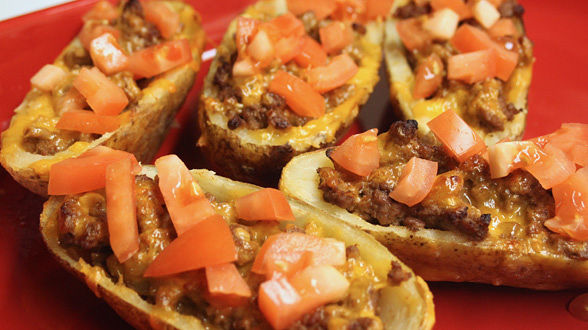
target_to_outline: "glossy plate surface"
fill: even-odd
[[[21,329],[99,329],[128,327],[105,303],[93,296],[92,292],[59,266],[48,254],[38,231],[38,221],[44,200],[26,191],[14,182],[4,169],[0,169],[0,318],[3,324],[0,328]],[[535,69],[529,100],[529,110],[526,137],[544,134],[557,129],[562,122],[588,122],[588,38],[585,14],[588,10],[588,2],[577,0],[563,2],[546,0],[520,0],[526,9],[525,20],[528,34],[535,43]],[[566,310],[566,304],[583,290],[545,292],[472,284],[430,283],[435,299],[437,319],[436,329],[587,329],[588,324],[572,318]],[[42,66],[53,61],[60,51],[75,35],[81,26],[80,16],[97,0],[83,0],[0,22],[0,131],[7,127],[14,108],[19,104],[29,88],[29,78]],[[196,85],[190,94],[173,128],[159,154],[177,153],[192,167],[206,166],[194,147],[196,139],[194,109],[204,73],[209,67],[205,64]],[[209,48],[220,40],[229,21],[252,1],[224,0],[190,1],[201,14],[210,43]],[[385,130],[393,120],[387,108],[387,87],[383,78],[353,130],[377,127]]]

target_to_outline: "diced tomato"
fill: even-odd
[[[573,162],[566,156],[564,152],[550,144],[546,144],[541,150],[545,153],[538,160],[531,164],[526,166],[525,169],[533,175],[537,179],[544,189],[549,189],[558,184],[564,181],[575,172],[576,168]]]
[[[243,52],[246,48],[249,43],[257,32],[258,26],[260,25],[260,21],[250,18],[239,16],[237,19],[237,23],[235,39],[237,48],[239,52]]]
[[[298,306],[301,300],[301,298],[297,291],[289,282],[286,278],[279,276],[262,283],[259,288],[258,301],[259,309],[273,328],[278,330],[286,328],[296,321],[301,316],[298,311]]]
[[[497,59],[496,50],[491,49],[450,56],[448,60],[447,77],[451,80],[459,80],[471,84],[482,81],[495,76],[497,69]]]
[[[123,263],[135,254],[139,249],[139,243],[138,226],[136,216],[135,183],[135,176],[133,172],[133,164],[129,158],[125,158],[109,164],[106,168],[106,182],[105,186],[107,206],[106,204],[108,229],[110,245],[118,261]]]
[[[276,57],[284,64],[285,64],[292,60],[299,54],[301,50],[302,38],[295,36],[291,36],[289,37],[281,38],[276,44],[275,49],[276,53]]]
[[[442,61],[437,54],[433,53],[426,58],[418,65],[415,76],[415,84],[413,90],[413,99],[420,99],[428,97],[434,94],[443,81],[443,74],[444,66]]]
[[[524,167],[536,161],[540,156],[539,147],[534,143],[530,141],[510,141],[508,142],[501,142],[488,147],[488,160],[490,168],[491,177],[494,179],[504,177],[516,169]]]
[[[325,102],[323,97],[310,86],[310,85],[299,78],[280,70],[275,75],[269,86],[269,91],[277,94],[285,98],[287,104],[293,112],[301,116],[316,118],[323,116],[325,112]]]
[[[68,74],[65,70],[58,66],[50,64],[46,64],[30,79],[31,85],[43,91],[50,92],[67,78]]]
[[[274,57],[275,53],[274,47],[268,35],[265,30],[259,30],[255,35],[251,41],[247,48],[247,52],[251,57],[255,61],[261,64],[260,67],[265,67],[270,64]]]
[[[123,90],[113,82],[109,80],[106,76],[95,67],[89,69],[83,67],[73,82],[73,86],[85,97],[87,102],[94,111],[100,115],[118,115],[127,105],[129,101]]]
[[[292,13],[297,16],[304,13],[309,11],[313,11],[317,20],[322,20],[328,16],[335,11],[336,7],[336,0],[311,0],[313,1],[305,0],[287,0],[288,10]]]
[[[306,68],[310,66],[317,67],[325,65],[327,61],[327,54],[323,49],[320,44],[310,37],[305,35],[302,39],[300,47],[300,52],[296,55],[294,59],[297,64],[302,67]]]
[[[403,169],[399,181],[393,191],[389,194],[391,198],[399,202],[407,205],[411,207],[419,203],[428,195],[432,188],[436,178],[438,167],[437,162],[427,160],[415,157],[412,157]]]
[[[470,7],[462,0],[431,0],[430,3],[431,6],[434,11],[438,11],[443,9],[448,8],[452,10],[459,15],[460,20],[471,18],[473,14]]]
[[[463,53],[473,52],[483,50],[492,49],[496,50],[496,71],[495,75],[501,79],[507,81],[518,63],[518,53],[506,49],[502,46],[492,40],[489,35],[480,29],[467,24],[462,24],[457,30],[450,42],[457,50]]]
[[[129,56],[128,70],[138,77],[144,78],[148,78],[165,72],[187,63],[189,63],[193,60],[189,42],[187,39],[181,39],[177,40],[173,40],[135,52]]]
[[[275,271],[289,276],[308,264],[315,265],[331,265],[336,266],[344,264],[346,260],[344,243],[328,238],[322,238],[301,233],[281,233],[269,237],[264,243],[257,255],[251,270],[253,273],[272,275]],[[301,259],[308,257],[308,252],[312,253],[311,261],[300,263]]]
[[[94,22],[85,23],[81,31],[78,36],[82,44],[86,50],[90,50],[91,41],[97,37],[106,33],[110,33],[112,35],[117,39],[120,37],[120,31],[113,27],[109,25],[98,24],[98,25]]]
[[[366,10],[365,12],[367,19],[372,20],[370,19],[375,19],[379,17],[385,17],[389,14],[393,4],[394,0],[366,0]]]
[[[90,44],[90,53],[93,63],[103,72],[107,75],[111,75],[118,72],[125,70],[128,64],[128,57],[121,49],[115,37],[109,33],[106,33],[93,39]]]
[[[56,125],[56,128],[81,132],[86,133],[102,134],[116,130],[120,125],[120,119],[116,116],[108,116],[98,115],[91,111],[79,110],[70,110],[70,111],[63,113]]]
[[[246,282],[240,274],[236,267],[232,262],[218,265],[205,267],[208,291],[210,295],[210,302],[220,307],[234,307],[241,306],[246,303],[248,298],[252,295],[251,290]]]
[[[486,147],[484,142],[475,131],[471,129],[467,123],[452,110],[448,110],[426,123],[434,134],[443,144],[448,150],[458,161],[462,162],[470,157],[483,151]]]
[[[271,20],[264,25],[265,28],[273,30],[279,33],[280,37],[288,37],[292,36],[301,37],[307,34],[306,33],[303,22],[291,13],[289,12],[279,16]]]
[[[233,66],[232,72],[234,77],[241,77],[250,76],[255,74],[258,73],[258,70],[248,57],[244,57],[244,58],[237,60]]]
[[[334,302],[339,300],[346,296],[350,284],[343,274],[330,265],[317,265],[308,267],[290,278],[290,282],[301,297],[298,310],[299,316],[298,318],[329,302]]]
[[[83,15],[82,19],[83,21],[96,20],[109,20],[109,21],[114,19],[118,16],[116,8],[109,2],[104,0],[100,0],[102,1],[97,2],[94,6],[90,11]]]
[[[281,191],[271,188],[264,188],[235,200],[235,206],[237,215],[240,219],[252,221],[262,220],[293,221],[295,219],[289,204],[286,198]]]
[[[418,49],[421,49],[432,43],[432,36],[428,32],[423,29],[422,24],[420,20],[415,18],[406,19],[400,20],[396,23],[396,28],[400,38],[407,49],[411,51]]]
[[[237,255],[231,231],[228,225],[219,214],[201,221],[194,225],[191,229],[179,236],[166,247],[155,259],[148,267],[143,275],[145,277],[160,277],[222,264],[232,262],[236,260]]]
[[[588,168],[582,168],[569,177],[566,181],[553,187],[552,191],[556,206],[556,216],[546,221],[544,225],[553,231],[570,237],[577,240],[584,241],[588,240]]]
[[[538,138],[543,141],[542,144],[550,143],[565,152],[568,157],[577,164],[581,166],[588,166],[588,124],[570,123],[565,123],[555,132],[546,136]]]
[[[511,18],[501,18],[493,25],[488,29],[488,34],[493,38],[498,38],[506,36],[518,37],[519,34]]]
[[[178,30],[180,26],[180,18],[178,13],[170,8],[168,5],[163,2],[155,1],[148,1],[146,2],[142,2],[143,11],[146,20],[154,24],[158,29],[164,38],[168,39],[174,35]]]
[[[423,24],[423,28],[435,39],[440,40],[449,40],[453,36],[455,32],[459,22],[459,15],[449,8],[446,8],[439,11],[434,12]]]
[[[124,159],[130,159],[133,165],[133,170],[135,174],[139,173],[141,169],[134,155],[123,151],[110,149],[110,148],[99,146],[77,157],[64,160],[51,166],[48,188],[48,195],[68,195],[75,194],[97,190],[105,187],[106,181],[106,167],[112,163]]]
[[[314,89],[320,93],[324,93],[334,89],[343,85],[356,75],[359,69],[351,57],[346,54],[335,56],[328,65],[321,67],[314,68],[308,71],[307,76],[308,82]]]
[[[353,22],[367,19],[367,15],[365,15],[366,9],[367,0],[336,0],[336,9],[330,16],[331,20],[338,21]]]
[[[70,88],[66,93],[57,97],[55,104],[55,108],[60,116],[67,111],[75,110],[84,109],[87,105],[85,98],[80,94],[78,90],[74,88]]]
[[[158,158],[155,162],[159,178],[159,187],[164,199],[173,224],[179,237],[189,230],[199,222],[216,214],[212,206],[203,194],[200,187],[195,181],[187,167],[177,156],[172,154]]]
[[[329,156],[337,165],[356,175],[364,177],[369,176],[371,172],[379,167],[380,154],[378,148],[377,129],[371,129],[363,133],[354,135],[350,137],[334,150]]]
[[[319,33],[321,42],[324,50],[329,54],[335,54],[340,52],[344,48],[349,45],[353,42],[353,31],[350,25],[343,22],[335,21],[326,26],[319,29]]]
[[[473,14],[476,19],[484,28],[488,29],[498,21],[500,17],[500,14],[496,8],[486,0],[479,0],[473,4],[472,10]]]

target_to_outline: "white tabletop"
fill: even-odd
[[[0,0],[0,21],[10,18],[18,16],[31,12],[50,7],[60,4],[73,1],[74,0]]]

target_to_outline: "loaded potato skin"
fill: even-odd
[[[337,18],[334,12],[322,17],[302,2],[277,0],[273,1],[260,1],[247,9],[242,15],[231,23],[220,46],[206,78],[201,98],[198,117],[202,134],[198,145],[202,147],[206,156],[220,173],[237,179],[260,184],[273,185],[277,183],[281,169],[289,159],[298,154],[334,144],[345,132],[357,115],[362,104],[366,102],[378,78],[383,32],[381,18],[356,22],[351,18]],[[265,26],[271,26],[285,20],[288,16],[305,31],[297,42],[295,34],[274,40],[271,32],[266,33]],[[276,57],[269,62],[255,62],[258,46],[258,35],[269,35],[270,41],[269,48],[275,48]],[[241,41],[245,22],[256,24],[253,31],[263,31],[250,37],[248,44]],[[289,81],[298,86],[291,95],[282,87],[288,82],[275,83],[279,76],[284,77],[280,72],[288,73]],[[282,46],[289,43],[301,45],[294,49],[303,53],[290,55],[281,53]],[[332,40],[332,31],[341,28],[341,33],[335,31],[336,36],[345,35],[344,40]]]
[[[49,80],[46,67],[31,79],[32,88],[15,112],[8,129],[3,133],[0,161],[15,180],[37,194],[46,195],[49,170],[52,164],[68,158],[75,157],[92,147],[102,145],[133,152],[139,160],[147,162],[155,155],[165,136],[174,117],[191,87],[200,66],[200,56],[204,46],[204,35],[198,14],[189,6],[181,2],[167,1],[158,2],[176,21],[165,23],[152,17],[152,9],[138,1],[121,1],[117,8],[102,1],[88,14],[83,17],[84,24],[82,30],[49,67],[62,73],[61,79]],[[173,49],[182,53],[176,60],[154,63],[152,54]],[[102,97],[87,88],[93,81],[101,81]],[[81,80],[80,75],[83,71],[96,72],[100,73],[90,76],[99,80]],[[175,26],[173,34],[164,37],[159,29],[165,26]],[[118,52],[117,60],[108,61],[106,54],[111,50]],[[154,68],[150,72],[140,71],[147,66]],[[113,100],[123,98],[119,104]]]

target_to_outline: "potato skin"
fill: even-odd
[[[391,15],[385,24],[384,54],[390,86],[390,96],[394,113],[401,119],[416,119],[419,124],[419,130],[423,133],[429,133],[426,123],[435,116],[417,118],[413,111],[416,101],[412,97],[412,88],[414,80],[414,75],[409,66],[405,49],[396,31],[395,25],[397,20]],[[489,146],[505,138],[512,140],[519,140],[523,137],[528,111],[528,93],[531,82],[534,58],[524,65],[518,64],[504,88],[506,100],[522,111],[515,115],[513,119],[507,122],[503,130],[499,131],[487,131],[476,124],[473,128],[485,141]],[[408,4],[410,0],[396,0],[392,9],[393,14],[400,7]],[[468,105],[453,102],[448,103],[457,108],[452,110],[464,111]],[[524,25],[522,19],[515,18],[515,25],[519,30],[524,32]],[[427,105],[427,109],[435,113],[437,106]],[[432,99],[441,99],[439,96]]]
[[[334,218],[320,213],[298,201],[288,200],[296,217],[296,224],[303,225],[311,221],[319,223],[325,237],[332,237],[345,242],[346,246],[357,244],[362,258],[372,266],[376,274],[384,281],[391,268],[391,262],[397,262],[405,272],[411,272],[411,277],[397,286],[386,285],[381,294],[380,315],[386,323],[386,329],[431,329],[435,321],[434,307],[431,293],[426,283],[370,236],[349,226]],[[143,329],[202,329],[206,326],[197,318],[161,309],[144,301],[136,292],[122,284],[113,283],[102,268],[88,265],[83,259],[73,260],[58,242],[57,213],[63,197],[53,196],[44,205],[40,220],[40,230],[44,241],[52,255],[67,269],[86,283],[91,290],[100,298],[104,299],[120,316],[136,328]],[[235,199],[262,188],[220,177],[207,170],[192,170],[191,173],[205,191],[221,201]],[[153,178],[156,173],[153,166],[145,166],[142,173]]]
[[[47,165],[42,168],[35,168],[31,166],[37,159],[29,161],[31,155],[23,149],[7,145],[11,142],[3,142],[0,152],[0,162],[17,182],[36,194],[47,196],[47,189],[50,164],[57,162],[63,159],[76,157],[91,147],[102,145],[133,153],[140,162],[150,162],[157,152],[168,132],[171,124],[193,84],[201,63],[200,57],[204,48],[205,40],[204,30],[202,29],[200,16],[189,5],[176,2],[175,7],[190,12],[191,21],[187,24],[191,30],[190,39],[193,61],[163,74],[153,81],[144,89],[141,97],[136,104],[128,110],[130,116],[116,131],[105,134],[85,147],[61,152],[52,157],[42,159]],[[21,132],[13,131],[12,127],[18,125],[21,116],[27,115],[29,101],[34,99],[37,92],[32,89],[27,95],[21,105],[16,109],[9,128],[2,135],[4,141],[7,136],[21,135]],[[66,48],[79,47],[79,41],[76,37]],[[60,61],[65,51],[55,61]],[[23,162],[28,164],[22,167]]]
[[[475,282],[543,290],[557,290],[569,288],[588,288],[588,261],[575,260],[550,250],[544,249],[539,241],[533,241],[518,243],[503,239],[489,237],[480,242],[473,241],[461,235],[452,232],[432,229],[423,229],[413,232],[402,226],[385,226],[370,224],[358,216],[323,200],[322,193],[318,188],[318,176],[316,168],[334,165],[326,156],[324,149],[295,157],[285,166],[280,182],[280,188],[287,196],[298,199],[319,210],[337,218],[350,225],[369,233],[400,259],[426,280],[436,281]]]
[[[199,145],[207,159],[219,173],[243,181],[269,186],[276,186],[283,166],[295,155],[333,145],[346,131],[357,116],[361,107],[367,100],[379,78],[378,73],[382,51],[380,45],[383,35],[383,22],[370,23],[369,31],[361,42],[370,44],[369,48],[359,68],[364,72],[355,87],[356,95],[352,97],[353,104],[344,103],[331,111],[331,116],[326,115],[320,118],[310,121],[301,127],[291,128],[280,131],[267,129],[253,130],[243,133],[244,128],[230,130],[227,126],[228,118],[222,114],[222,120],[213,120],[211,116],[218,116],[223,109],[218,106],[219,101],[213,81],[220,55],[228,55],[235,48],[233,36],[236,29],[236,21],[233,21],[226,33],[222,43],[217,50],[217,56],[211,65],[210,70],[205,80],[199,108],[199,122],[201,137]],[[286,12],[285,0],[262,0],[246,9],[244,14],[250,17],[272,17]],[[261,140],[253,136],[262,132],[266,132],[273,137]],[[320,128],[327,125],[326,129]]]

